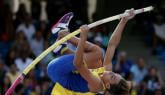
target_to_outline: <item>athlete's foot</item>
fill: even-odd
[[[66,14],[54,25],[51,30],[52,30],[52,34],[58,34],[58,32],[64,29],[67,29],[72,18],[73,18],[73,14],[74,13],[70,12]]]

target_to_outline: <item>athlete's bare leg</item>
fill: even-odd
[[[102,63],[103,56],[102,55],[102,51],[100,47],[96,45],[89,42],[86,42],[85,47],[85,52],[84,61],[87,65],[89,69],[93,69],[98,68],[102,66],[103,66]],[[78,43],[80,39],[80,38],[74,36],[73,38],[72,36],[72,38],[68,40],[68,42],[77,47]],[[58,35],[58,39],[60,39],[64,37],[69,34],[71,33],[66,30],[62,30],[64,31],[60,31]],[[71,54],[74,53],[72,54],[76,53],[70,49],[68,49],[63,53],[66,54]]]

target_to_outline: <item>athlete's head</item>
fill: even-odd
[[[107,91],[113,95],[129,95],[129,92],[130,88],[127,81],[121,77],[121,75],[115,73],[110,71],[105,71],[107,72],[104,72],[102,76],[102,80],[104,83],[106,87]]]

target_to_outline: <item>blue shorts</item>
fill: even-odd
[[[69,55],[64,55],[57,58],[53,60],[48,64],[47,71],[49,77],[54,83],[58,83],[64,87],[65,88],[69,90],[75,91],[76,92],[89,92],[88,85],[87,81],[82,78],[80,74],[75,73],[73,72],[77,70],[76,69],[73,63],[74,57],[74,55],[72,54],[67,54]]]

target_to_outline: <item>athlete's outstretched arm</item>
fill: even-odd
[[[134,9],[130,9],[132,10],[127,10],[124,12],[129,13],[129,16],[122,18],[114,31],[109,41],[107,49],[105,55],[103,63],[106,70],[107,70],[111,71],[112,69],[112,59],[114,55],[115,51],[115,50],[120,42],[121,36],[123,32],[125,26],[128,20],[132,19],[135,15],[133,12],[134,12]]]
[[[87,37],[87,33],[89,29],[87,26],[83,26],[79,28],[83,31],[80,33],[80,39],[78,45],[77,50],[75,54],[74,63],[81,76],[88,82],[88,85],[90,89],[90,91],[96,92],[99,91],[100,86],[102,86],[101,84],[101,80],[93,75],[90,71],[90,69],[89,71],[86,65],[85,67],[83,60],[84,52],[85,44]]]

